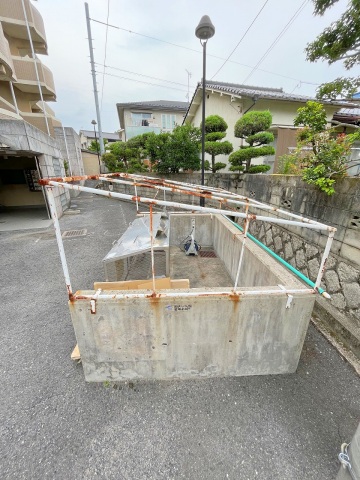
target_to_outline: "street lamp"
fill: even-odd
[[[97,153],[99,166],[99,173],[101,173],[101,165],[100,161],[99,146],[97,139],[96,130],[95,125],[96,127],[97,123],[95,120],[92,120],[91,123],[94,127],[95,142],[96,142]]]
[[[206,46],[208,39],[214,36],[215,32],[215,28],[210,19],[208,15],[204,15],[201,19],[198,25],[195,30],[196,37],[200,39],[200,42],[203,47],[203,91],[202,114],[202,148],[201,171],[201,185],[204,186],[205,182],[205,178],[204,174],[205,168],[205,112],[206,90]],[[205,206],[205,198],[200,197],[200,206]]]

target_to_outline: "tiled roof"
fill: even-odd
[[[103,138],[107,139],[108,140],[120,140],[120,138],[118,134],[117,133],[103,132],[102,133]],[[81,133],[85,136],[89,138],[95,138],[95,135],[93,130],[80,130],[80,135]],[[98,138],[98,131],[96,131],[96,135]]]
[[[206,82],[206,88],[225,92],[231,94],[253,98],[255,97],[260,98],[264,98],[277,100],[305,102],[310,100],[314,100],[312,97],[284,92],[282,88],[273,88],[261,87],[237,84],[211,81]],[[343,101],[324,101],[321,103],[328,103],[336,105],[343,105],[347,103]],[[199,89],[200,84],[198,86]]]
[[[188,103],[184,102],[167,100],[156,100],[152,101],[141,101],[137,102],[117,103],[117,107],[122,108],[136,108],[157,109],[159,110],[164,109],[173,110],[186,111],[188,107]]]
[[[353,116],[359,116],[360,118],[360,108],[341,108],[340,110],[335,113],[337,114]]]

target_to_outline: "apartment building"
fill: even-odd
[[[64,134],[61,123],[47,103],[56,101],[56,92],[52,72],[47,68],[39,57],[47,54],[48,49],[43,20],[39,12],[29,0],[1,0],[0,5],[0,207],[1,211],[18,208],[38,207],[40,216],[47,204],[43,189],[36,182],[41,177],[65,175],[63,155],[57,142],[55,130],[59,130],[58,135]],[[54,191],[59,216],[69,204],[70,198],[68,191]],[[74,174],[81,174],[81,162],[71,162],[76,166]]]

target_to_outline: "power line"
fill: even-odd
[[[104,73],[106,67],[105,67],[107,55],[107,51],[108,35],[108,26],[106,26],[105,48],[104,57],[104,63],[103,68],[104,66]],[[103,73],[102,82],[102,90],[101,95],[100,110],[102,110],[103,98],[104,90],[105,76]],[[109,20],[110,1],[111,0],[108,0],[107,9],[107,24]]]
[[[138,83],[165,88],[179,91],[187,93],[187,90],[177,88],[164,85],[161,85],[157,84],[134,79],[126,77],[119,76],[117,75],[104,72],[96,72],[98,73],[113,77],[119,78],[120,79],[127,80]]]
[[[268,2],[270,0],[266,0],[265,2],[251,23],[243,35],[240,40],[235,47],[231,52],[224,62],[216,72],[211,78],[211,80],[217,75],[227,62],[238,47],[247,34],[251,28]]]
[[[288,29],[298,16],[305,7],[309,0],[304,0],[304,1],[297,11],[295,13],[290,19],[283,29],[276,38],[261,58],[256,65],[245,79],[243,82],[245,85],[247,81],[258,68],[258,67],[263,61],[271,51]],[[307,82],[301,82],[304,83],[309,83]]]
[[[187,85],[185,84],[180,83],[164,79],[143,74],[141,74],[137,72],[130,71],[107,65],[100,64],[95,62],[95,64],[103,67],[103,66],[109,69],[115,70],[143,77],[168,83],[181,86],[187,87]],[[191,88],[196,88],[193,86],[191,86]]]
[[[97,20],[91,19],[94,22],[129,33],[146,38],[160,42],[172,46],[200,54],[202,55],[203,52],[192,48],[170,42],[154,37],[143,34],[127,29],[114,25]],[[263,69],[257,68],[260,71],[283,78],[293,80],[298,82],[301,80],[298,78],[292,77]],[[249,68],[254,68],[252,66],[238,62],[234,60],[229,60],[229,62]],[[207,53],[207,57],[210,57],[221,60],[225,60],[226,58]],[[304,84],[313,85],[317,86],[319,83],[310,82],[302,80],[300,81]]]

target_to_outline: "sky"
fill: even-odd
[[[325,27],[338,18],[347,5],[346,0],[341,0],[321,18],[313,16],[313,3],[309,0],[205,0],[156,0],[150,1],[88,0],[97,76],[97,86],[101,107],[102,131],[113,132],[120,128],[116,107],[116,103],[160,100],[187,101],[189,79],[190,100],[202,75],[202,48],[194,30],[203,15],[209,15],[216,29],[214,37],[207,43],[207,79],[232,83],[281,88],[286,92],[314,96],[318,84],[347,74],[340,62],[330,66],[324,62],[311,63],[306,61],[305,48]],[[48,44],[48,56],[39,57],[53,72],[58,101],[50,105],[64,125],[76,129],[92,129],[91,121],[96,117],[87,35],[84,1],[79,0],[39,0],[32,3],[43,16]],[[224,62],[239,42],[238,47],[223,67]],[[102,23],[109,23],[115,27],[108,27]],[[259,62],[269,49],[268,54]]]

